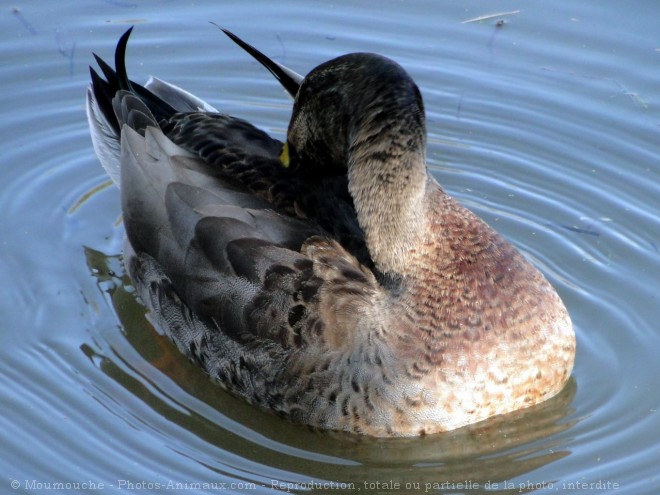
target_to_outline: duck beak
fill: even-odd
[[[282,150],[279,156],[279,159],[284,168],[289,168],[290,164],[290,159],[288,142],[285,142],[282,148]]]

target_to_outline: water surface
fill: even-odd
[[[660,245],[660,135],[659,34],[660,3],[654,2],[572,1],[446,2],[281,2],[67,1],[54,3],[41,0],[6,6],[0,15],[1,99],[0,229],[1,324],[0,339],[0,492],[43,493],[54,483],[76,483],[108,493],[176,489],[205,493],[431,493],[604,492],[653,495],[660,490],[658,432]],[[577,329],[578,353],[572,380],[561,395],[533,409],[446,434],[406,440],[378,440],[310,431],[265,414],[222,392],[148,324],[120,262],[123,235],[118,196],[95,158],[87,132],[83,103],[92,51],[111,59],[117,37],[131,24],[137,25],[127,54],[131,76],[140,81],[152,73],[191,90],[224,111],[248,119],[279,138],[284,135],[291,103],[271,77],[207,22],[212,20],[226,26],[277,60],[302,73],[333,56],[352,51],[373,51],[394,58],[411,73],[423,93],[428,116],[430,167],[444,187],[516,244],[548,277],[564,299]]]

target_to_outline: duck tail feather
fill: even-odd
[[[114,69],[100,57],[94,54],[100,73],[90,67],[91,84],[87,92],[87,115],[93,144],[103,166],[115,183],[119,184],[119,160],[121,128],[125,123],[143,134],[146,125],[156,126],[178,111],[175,108],[153,92],[138,84],[128,78],[125,59],[128,41],[133,28],[131,27],[119,39],[115,53],[115,65]],[[135,111],[115,111],[122,106],[113,103],[117,98],[126,100],[125,105],[129,104]],[[133,98],[126,99],[127,95],[133,95]]]
[[[91,85],[87,91],[86,106],[86,110],[93,147],[103,167],[116,185],[119,186],[120,172],[120,143],[118,137],[119,133],[118,128],[118,123],[113,111],[111,101],[104,98],[103,93],[99,91],[97,86]]]
[[[299,88],[304,78],[294,71],[279,63],[274,61],[268,57],[251,45],[247,43],[230,31],[221,27],[214,23],[213,24],[221,30],[233,41],[264,66],[280,83],[291,97],[295,98]]]
[[[132,85],[128,78],[125,60],[128,41],[133,29],[133,25],[120,37],[115,50],[115,65],[116,73],[119,89],[127,90],[133,92]]]
[[[125,60],[128,41],[133,29],[132,25],[119,39],[115,52],[115,68],[118,90],[125,90],[138,96],[147,106],[158,121],[168,118],[178,111],[176,109],[159,97],[144,87],[130,80],[128,77]]]
[[[112,100],[116,92],[112,84],[102,79],[94,69],[90,67],[91,84],[90,89],[93,93],[95,103],[99,111],[103,116],[106,122],[114,132],[117,137],[120,131],[119,124],[114,114],[112,104]],[[104,73],[105,75],[105,70],[102,69]]]
[[[115,52],[115,70],[100,57],[94,53],[95,59],[105,79],[105,81],[95,70],[90,67],[93,94],[95,103],[107,122],[116,133],[118,138],[121,126],[126,122],[122,121],[120,115],[115,114],[113,110],[112,101],[119,91],[126,91],[137,96],[147,107],[157,122],[168,118],[178,111],[174,107],[155,94],[144,87],[128,78],[125,59],[128,41],[134,27],[130,27],[119,39]]]
[[[108,82],[104,81],[103,82],[114,87],[118,90],[119,86],[117,82],[117,75],[114,69],[113,69],[99,56],[95,53],[92,53],[95,59],[104,76]],[[100,81],[101,80],[99,76]]]

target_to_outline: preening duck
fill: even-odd
[[[143,86],[128,79],[124,59],[130,28],[117,43],[114,69],[96,56],[103,78],[91,69],[92,82],[87,93],[87,111],[94,147],[104,167],[119,186],[126,238],[123,262],[153,320],[185,354],[227,390],[264,409],[311,426],[378,436],[410,436],[446,431],[536,404],[558,393],[571,375],[576,342],[568,313],[552,285],[510,243],[447,194],[427,170],[425,115],[420,90],[403,68],[389,58],[367,53],[350,53],[320,64],[304,78],[276,63],[226,30],[226,34],[268,68],[295,99],[285,144],[245,121],[216,111],[211,105],[173,85],[153,78]]]

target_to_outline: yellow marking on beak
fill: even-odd
[[[282,165],[287,169],[290,165],[290,160],[288,142],[285,142],[283,146],[282,150],[279,156],[279,159]]]

